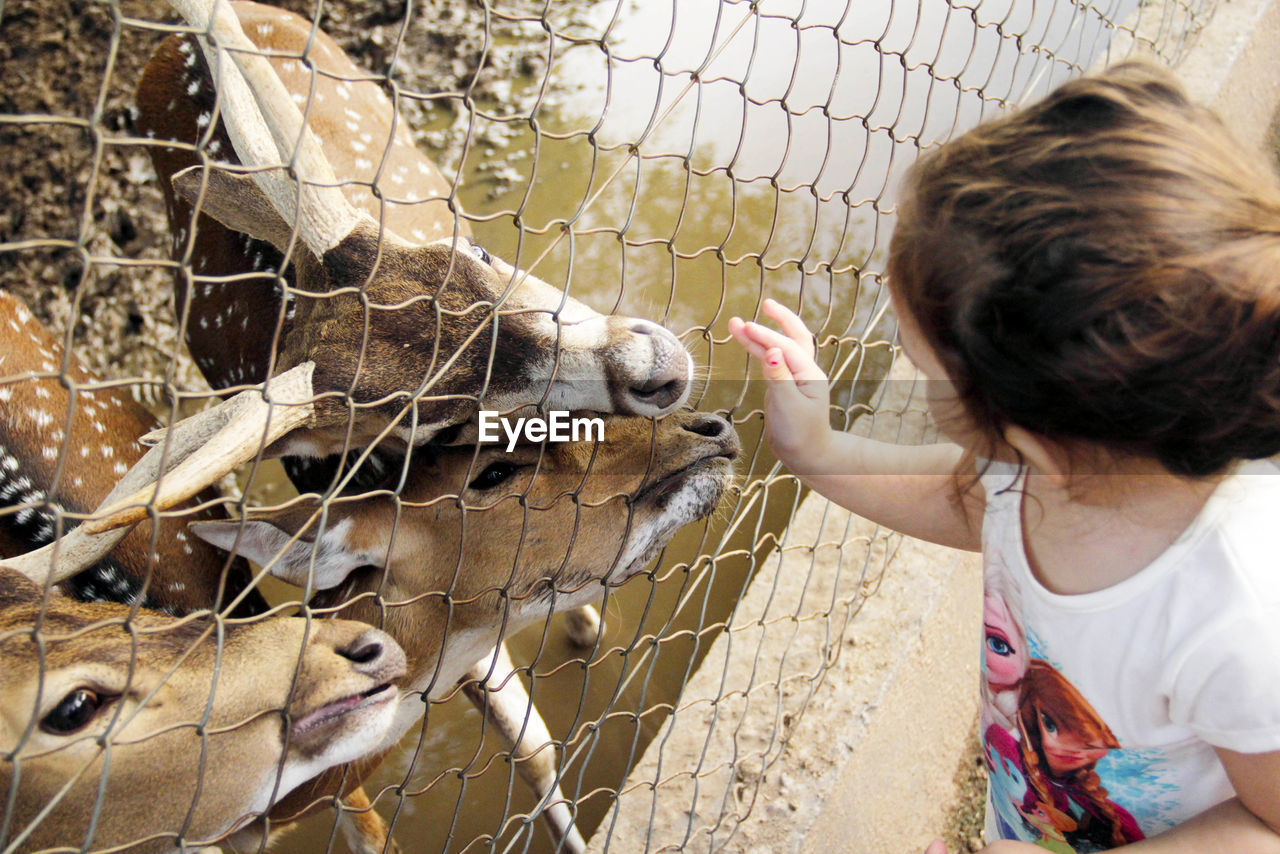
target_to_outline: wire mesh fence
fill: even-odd
[[[833,424],[892,435],[910,401],[910,376],[894,370],[893,319],[879,281],[898,179],[918,152],[1097,63],[1141,50],[1173,63],[1212,14],[1214,2],[897,0],[537,2],[282,2],[297,17],[237,4],[247,44],[216,31],[221,52],[190,36],[206,26],[140,0],[0,3],[0,283],[6,344],[0,370],[0,543],[10,559],[62,537],[55,548],[0,569],[0,850],[166,850],[214,844],[283,851],[353,850],[350,832],[380,851],[387,832],[409,851],[576,850],[627,838],[617,796],[671,713],[710,734],[715,719],[681,706],[681,693],[719,637],[738,643],[753,667],[715,658],[720,699],[768,706],[727,769],[659,744],[646,767],[655,793],[675,776],[702,786],[653,796],[649,822],[669,821],[683,798],[717,803],[709,829],[680,814],[689,847],[729,847],[774,760],[886,566],[885,535],[849,524],[822,527],[815,542],[782,541],[806,495],[762,443],[762,389],[726,330],[729,316],[755,317],[767,296],[793,307],[816,332],[819,360],[833,376]],[[745,593],[763,565],[823,547],[840,554],[834,573],[810,561],[800,611],[778,615]],[[577,441],[483,439],[482,410],[530,418],[534,409],[586,413]],[[298,123],[252,135],[292,109],[318,133],[317,158],[297,154]],[[269,99],[257,56],[284,82],[283,100]],[[279,377],[311,363],[300,392]],[[172,468],[204,446],[205,469]],[[249,79],[247,99],[233,94],[233,65]],[[184,488],[163,499],[148,483]]]

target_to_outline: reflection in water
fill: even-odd
[[[892,357],[877,276],[892,222],[893,188],[919,148],[950,136],[1000,108],[1046,90],[1105,50],[1110,21],[1122,19],[1138,0],[1095,5],[1038,0],[978,0],[970,6],[933,0],[720,0],[621,0],[616,3],[548,3],[550,78],[558,106],[515,121],[497,111],[474,117],[519,131],[511,146],[527,181],[496,193],[484,167],[494,153],[472,148],[462,168],[462,201],[482,244],[599,309],[655,318],[679,333],[710,373],[698,406],[731,412],[743,432],[747,487],[721,517],[678,536],[652,572],[611,593],[605,605],[606,636],[592,655],[569,648],[558,617],[519,635],[511,645],[514,658],[534,669],[533,698],[556,737],[569,739],[561,755],[566,796],[579,802],[579,826],[586,836],[608,815],[612,795],[660,725],[699,656],[719,634],[756,566],[776,551],[774,540],[801,498],[794,480],[761,481],[775,464],[759,441],[761,393],[739,348],[726,344],[729,315],[753,316],[766,295],[798,308],[823,343],[820,359],[838,373],[833,417],[846,424],[864,408]],[[547,835],[522,818],[535,804],[495,745],[483,741],[481,717],[464,698],[430,706],[421,731],[410,735],[367,787],[407,851],[480,850],[495,836],[498,850],[545,850]],[[318,851],[331,842],[325,822],[314,822],[286,840],[282,851]]]

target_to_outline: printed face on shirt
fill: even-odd
[[[1004,600],[995,594],[984,597],[984,644],[986,677],[991,688],[997,691],[1006,690],[1015,686],[1025,675],[1028,664],[1028,656],[1024,639]]]
[[[1041,745],[1051,773],[1058,778],[1096,762],[1108,753],[1108,747],[1088,743],[1078,734],[1064,727],[1048,711],[1041,710],[1037,712],[1041,738]]]
[[[1072,818],[1059,810],[1048,808],[1042,802],[1036,802],[1030,807],[1021,807],[1020,812],[1027,821],[1041,832],[1045,838],[1064,840],[1064,832],[1075,830],[1079,826]]]

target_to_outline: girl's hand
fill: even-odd
[[[910,446],[881,442],[829,427],[829,392],[827,378],[814,359],[814,340],[800,318],[773,300],[763,302],[763,313],[778,323],[781,332],[734,317],[728,322],[731,333],[762,366],[768,390],[764,404],[766,436],[777,458],[814,491],[857,514],[911,536],[952,547],[980,550],[983,494],[978,484],[966,493],[966,505],[956,500],[956,475],[972,473],[961,448],[950,444]]]
[[[822,462],[832,434],[829,424],[829,391],[827,377],[815,360],[813,336],[796,314],[772,299],[766,299],[762,307],[763,313],[780,324],[781,333],[756,323],[734,317],[729,320],[729,331],[761,364],[764,376],[768,383],[764,407],[767,440],[777,457],[791,468],[800,471]]]

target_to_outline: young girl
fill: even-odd
[[[763,307],[782,332],[734,318],[731,333],[760,361],[769,384],[765,423],[775,453],[811,487],[865,517],[932,542],[984,552],[987,579],[995,579],[1009,622],[1025,631],[1026,657],[1056,671],[1098,720],[1099,744],[1045,715],[1037,719],[1034,752],[1028,724],[987,709],[987,752],[1023,799],[998,822],[988,803],[987,852],[1035,852],[1071,839],[1075,851],[1280,852],[1280,476],[1263,458],[1280,452],[1280,187],[1261,156],[1244,150],[1162,70],[1133,64],[1068,83],[1036,105],[977,128],[923,156],[910,174],[890,248],[887,279],[899,320],[899,341],[926,381],[929,408],[951,444],[908,447],[878,443],[829,429],[827,379],[814,361],[810,335],[797,316],[770,300]],[[999,691],[1028,692],[1028,675],[1010,686],[1005,673]]]

